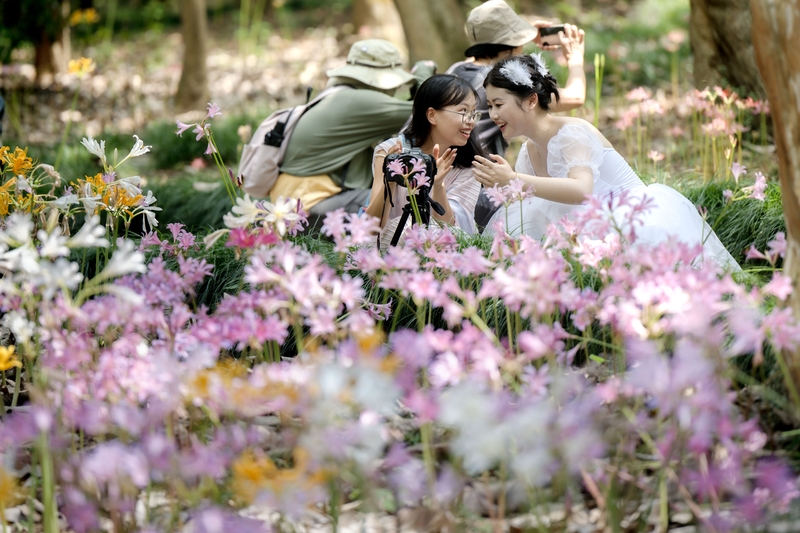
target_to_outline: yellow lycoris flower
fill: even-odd
[[[91,58],[82,57],[77,60],[70,60],[68,66],[68,73],[75,74],[80,78],[81,78],[90,73],[95,69],[95,64]]]
[[[16,178],[11,178],[4,184],[0,188],[0,216],[4,216],[9,214],[9,206],[11,197],[11,193],[9,191],[16,183]]]
[[[0,146],[0,160],[5,160],[5,159],[7,155],[10,150],[10,147],[6,146]]]
[[[3,159],[11,171],[15,175],[24,175],[33,168],[33,159],[27,156],[27,148],[23,149],[16,147],[12,156],[7,148],[3,153],[2,151]]]
[[[77,10],[72,13],[69,21],[71,26],[76,26],[79,24],[84,22],[88,24],[97,23],[95,22],[99,21],[99,16],[94,8],[90,8],[82,10]]]
[[[308,451],[302,448],[296,448],[293,452],[293,464],[292,468],[279,469],[269,457],[257,456],[252,450],[245,451],[232,465],[233,478],[232,483],[232,489],[237,499],[249,503],[253,501],[261,490],[268,490],[274,493],[279,493],[289,485],[301,485],[304,489],[323,483],[327,477],[325,471],[321,470],[312,472],[308,470],[310,461]]]
[[[12,346],[6,347],[0,347],[0,371],[6,371],[14,367],[21,368],[22,366],[21,362],[15,359],[14,356],[15,346]]]
[[[0,466],[0,506],[7,509],[16,505],[25,500],[18,486],[17,479]]]

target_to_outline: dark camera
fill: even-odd
[[[418,148],[404,149],[403,152],[387,155],[383,164],[383,170],[384,180],[386,184],[393,182],[405,187],[406,185],[406,177],[413,186],[417,178],[423,174],[428,176],[429,180],[428,190],[432,184],[437,170],[435,158],[423,152]],[[392,168],[397,168],[397,160],[403,169],[401,174]],[[415,167],[414,163],[419,170],[412,172]]]
[[[556,45],[560,44],[558,37],[558,33],[564,31],[565,27],[562,23],[558,25],[551,25],[553,26],[539,28],[538,30],[542,45]]]
[[[430,223],[430,209],[442,216],[446,210],[438,203],[432,199],[430,194],[437,170],[436,159],[417,148],[405,149],[400,153],[386,155],[383,165],[383,173],[385,185],[384,193],[388,198],[390,204],[394,205],[391,194],[390,183],[395,183],[405,187],[409,185],[416,189],[415,197],[420,219],[415,222],[426,225]],[[403,212],[390,245],[395,247],[412,212],[410,198],[405,198],[406,202],[403,206]],[[428,184],[417,188],[417,179],[424,175],[428,177]]]

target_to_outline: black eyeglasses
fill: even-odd
[[[482,112],[478,111],[470,112],[461,112],[453,111],[445,109],[441,109],[439,110],[461,115],[463,124],[466,124],[470,122],[477,122],[482,116]]]

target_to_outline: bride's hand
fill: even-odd
[[[446,175],[453,167],[456,155],[456,149],[448,148],[439,156],[440,149],[438,144],[433,146],[432,155],[436,159],[437,171],[434,181],[434,185],[443,185],[443,180]]]
[[[502,157],[493,153],[490,159],[479,156],[476,156],[473,162],[473,173],[477,180],[485,186],[490,187],[495,185],[504,186],[517,177],[517,174],[506,160]]]

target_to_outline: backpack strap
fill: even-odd
[[[326,97],[343,89],[352,89],[351,85],[336,85],[338,86],[329,87],[320,92],[317,96],[306,104],[293,107],[287,115],[285,120],[278,122],[272,130],[266,133],[264,140],[264,144],[279,147],[282,145],[285,139],[285,129],[287,124],[291,122],[294,115],[299,112],[297,120],[307,111],[313,107]],[[312,90],[309,86],[307,93],[307,100],[310,96]]]

